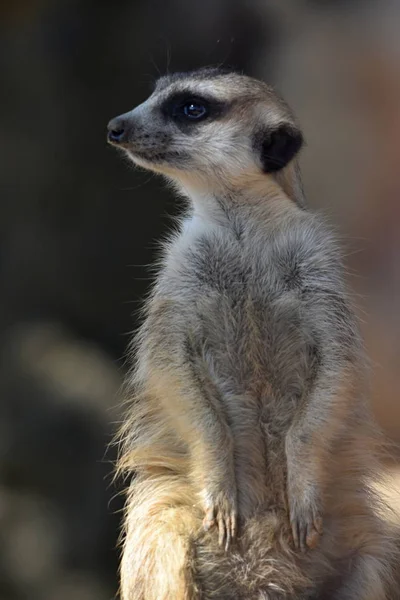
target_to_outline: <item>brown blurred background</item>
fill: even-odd
[[[301,160],[310,206],[327,213],[339,232],[346,250],[351,283],[355,287],[372,365],[373,402],[377,417],[392,440],[400,443],[400,235],[400,3],[396,0],[248,0],[114,0],[3,0],[0,6],[0,160],[2,200],[0,210],[0,600],[110,600],[115,596],[118,558],[116,547],[122,501],[111,479],[114,451],[106,449],[120,416],[118,390],[125,371],[125,349],[150,277],[145,265],[152,261],[155,243],[178,208],[159,180],[131,170],[104,141],[107,120],[144,100],[157,73],[225,62],[278,86],[298,115],[308,143]]]

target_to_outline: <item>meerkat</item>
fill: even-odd
[[[124,151],[135,164],[165,176],[188,202],[180,223],[164,245],[156,282],[145,306],[143,323],[132,345],[134,364],[127,388],[131,403],[123,430],[120,469],[134,474],[128,494],[121,573],[121,600],[393,600],[400,596],[391,579],[397,557],[395,544],[371,487],[376,474],[378,434],[369,409],[366,387],[366,360],[335,237],[321,219],[306,209],[297,160],[304,139],[288,105],[265,83],[234,72],[210,68],[160,77],[151,96],[137,108],[110,121],[107,140]]]

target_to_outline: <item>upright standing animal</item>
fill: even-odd
[[[119,466],[134,474],[127,504],[121,592],[123,600],[384,600],[398,598],[390,580],[396,550],[370,485],[375,475],[377,437],[364,389],[366,376],[363,346],[344,281],[339,251],[329,229],[306,209],[296,157],[304,139],[288,107],[268,85],[240,74],[214,69],[161,77],[148,101],[109,123],[108,139],[142,167],[165,175],[188,200],[188,207],[178,227],[164,247],[160,271],[145,310],[145,318],[134,344],[135,365],[129,386],[132,402],[122,435],[123,447]]]

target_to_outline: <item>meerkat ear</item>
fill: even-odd
[[[274,130],[267,129],[257,132],[256,137],[256,146],[260,155],[263,171],[267,173],[277,171],[283,168],[293,159],[300,149],[303,144],[303,137],[301,132],[293,126],[286,124],[281,124]]]

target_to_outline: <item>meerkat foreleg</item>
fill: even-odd
[[[316,546],[323,531],[323,483],[329,462],[333,441],[338,437],[345,426],[347,412],[350,405],[348,380],[352,378],[348,373],[335,369],[321,368],[311,392],[299,409],[299,413],[286,437],[286,452],[288,472],[287,489],[291,524],[294,544],[303,551]]]
[[[237,494],[234,470],[233,451],[233,442],[230,430],[225,422],[218,405],[218,400],[207,386],[200,385],[191,371],[191,367],[187,366],[179,370],[176,380],[169,370],[169,382],[175,379],[173,387],[168,393],[168,409],[171,415],[176,422],[179,430],[187,443],[193,464],[193,476],[201,490],[200,494],[205,508],[204,527],[206,531],[216,525],[219,533],[219,544],[229,548],[231,539],[235,537],[237,517]],[[178,407],[184,404],[184,409]],[[170,397],[173,392],[174,398]]]
[[[193,349],[192,342],[179,337],[170,336],[158,344],[149,366],[150,384],[162,404],[163,409],[182,440],[186,443],[191,463],[191,476],[199,492],[205,513],[203,524],[206,530],[217,527],[219,536],[219,544],[227,549],[236,534],[237,524],[237,494],[232,433],[224,415],[219,391],[213,382],[206,363],[203,358],[200,343]],[[158,319],[167,319],[167,323],[157,325],[161,329],[171,326],[168,310],[164,316],[158,315]]]

